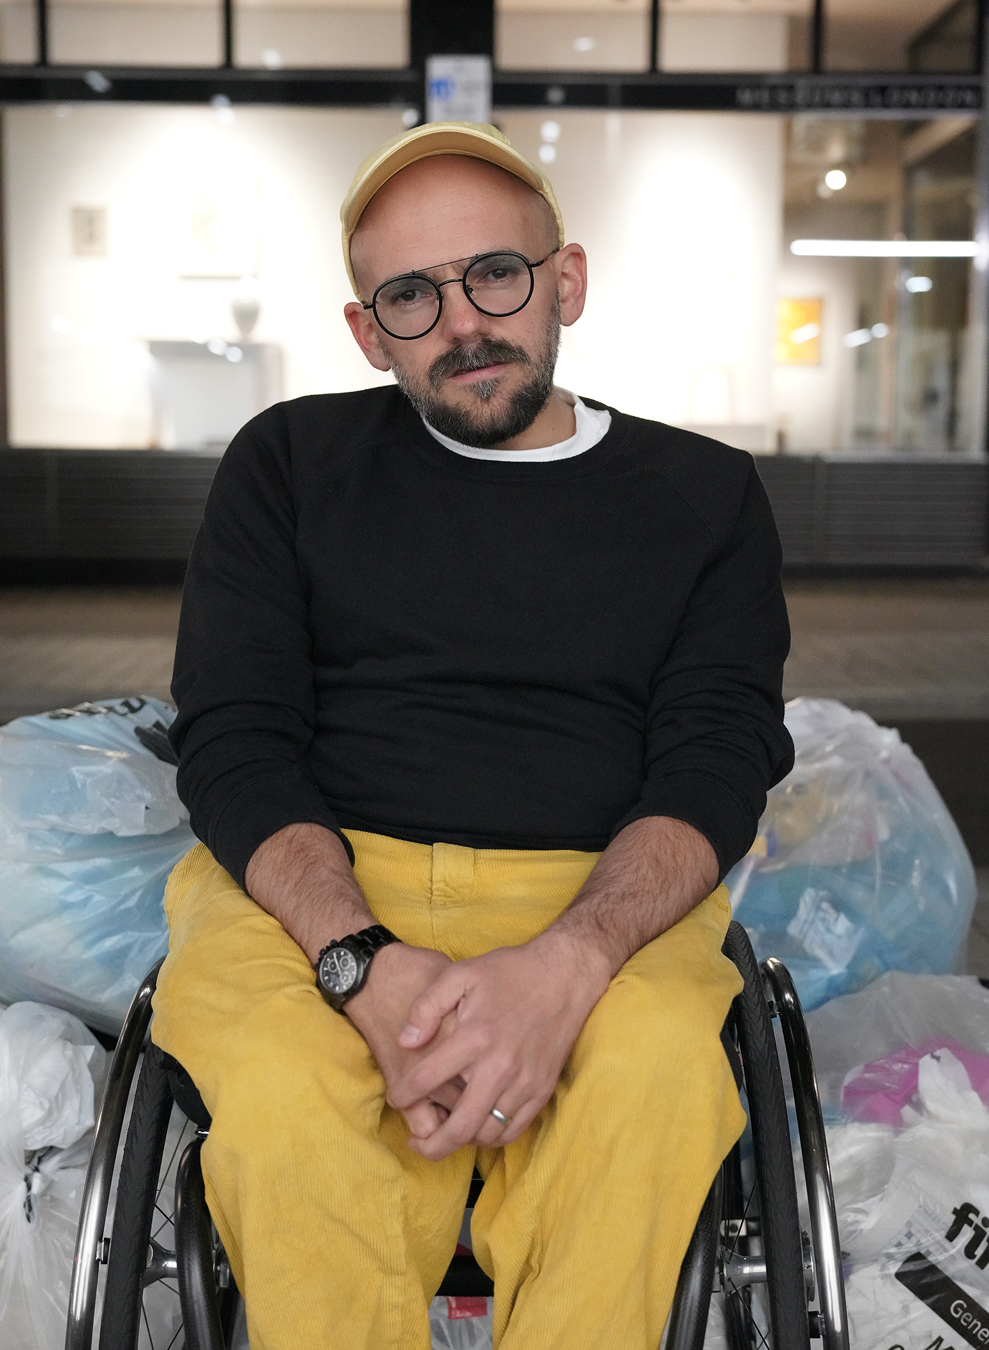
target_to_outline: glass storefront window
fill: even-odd
[[[362,387],[377,382],[342,320],[342,307],[351,297],[339,250],[339,207],[356,166],[376,145],[402,130],[401,109],[349,111],[272,108],[208,108],[89,104],[9,108],[4,113],[10,444],[53,447],[223,447],[236,427],[269,403],[304,393]]]
[[[495,64],[504,69],[568,70],[572,69],[642,71],[649,69],[650,6],[647,0],[547,0],[496,0]]]
[[[0,63],[23,64],[33,63],[37,56],[37,23],[34,5],[28,0],[0,0]]]
[[[960,6],[941,0],[897,0],[892,4],[885,0],[826,0],[824,66],[828,71],[883,71],[914,70],[972,71],[973,52],[964,53],[957,43],[938,43],[928,47],[923,40],[932,25],[950,9],[976,8],[977,0],[963,0]]]
[[[641,71],[650,69],[651,8],[648,0],[497,0],[496,63],[506,69],[573,69]],[[658,68],[673,71],[773,71],[807,66],[809,23],[813,0],[754,0],[743,7],[734,0],[662,0],[659,27]]]
[[[49,0],[49,60],[59,64],[146,66],[216,65],[222,60],[221,15],[219,0],[183,0],[183,4],[162,0]]]
[[[408,62],[408,7],[404,0],[235,0],[235,60],[238,65],[278,69],[284,67],[405,67]]]
[[[973,72],[980,68],[978,34],[980,11],[978,0],[956,0],[937,14],[935,18],[908,43],[908,66],[912,72]]]
[[[786,140],[783,247],[779,274],[780,324],[786,329],[785,305],[792,300],[816,300],[821,309],[816,362],[803,359],[801,351],[779,353],[773,383],[779,448],[797,450],[904,450],[934,453],[974,449],[979,441],[972,410],[977,406],[971,304],[973,269],[970,257],[895,257],[835,256],[843,245],[884,241],[963,243],[974,238],[975,180],[975,119],[953,118],[925,123],[794,117]],[[795,255],[790,248],[796,240],[836,241],[830,255]]]
[[[590,290],[584,318],[564,333],[559,382],[636,414],[697,429],[755,452],[962,453],[980,448],[972,262],[975,125],[960,117],[925,122],[756,114],[501,111],[496,120],[521,151],[544,165],[559,195],[568,235],[589,251]],[[402,111],[87,105],[13,107],[5,113],[10,426],[13,445],[221,448],[239,424],[277,398],[379,383],[354,343],[340,313],[350,295],[338,246],[338,208],[355,167],[367,152],[402,128]],[[909,255],[911,240],[952,246],[960,256]]]
[[[810,59],[810,26],[814,0],[751,0],[743,5],[734,0],[663,0],[660,30],[660,68],[669,71],[778,71],[807,69]]]

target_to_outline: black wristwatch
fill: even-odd
[[[400,939],[382,925],[375,925],[329,944],[321,950],[315,964],[318,986],[324,998],[337,1012],[343,1012],[345,1004],[359,991],[365,982],[374,955],[381,948]]]

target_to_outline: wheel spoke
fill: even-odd
[[[148,1339],[150,1350],[154,1350],[154,1342],[143,1301],[142,1297],[141,1304],[141,1312]]]
[[[763,1347],[767,1350],[771,1350],[770,1343],[760,1328],[752,1315],[751,1309],[745,1303],[741,1289],[736,1286],[732,1285],[726,1291],[727,1298],[734,1301],[739,1309],[743,1325],[755,1332],[758,1339],[758,1346]]]
[[[181,1128],[178,1138],[170,1156],[167,1164],[163,1170],[159,1174],[160,1179],[156,1194],[156,1202],[160,1197],[176,1156],[184,1140],[187,1126],[191,1123],[187,1120]]]
[[[728,1261],[734,1256],[738,1241],[741,1235],[742,1228],[746,1221],[752,1201],[755,1190],[754,1184],[748,1194],[742,1216],[732,1237],[732,1242],[728,1254]],[[729,1224],[733,1221],[728,1220]]]

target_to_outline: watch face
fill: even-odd
[[[320,964],[319,979],[328,992],[339,995],[347,993],[354,985],[358,976],[358,964],[356,958],[346,947],[333,947],[325,954]]]

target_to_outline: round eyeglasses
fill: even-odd
[[[489,253],[472,258],[461,276],[436,283],[423,272],[414,272],[385,281],[375,291],[370,303],[362,302],[364,310],[371,309],[380,327],[391,337],[402,340],[412,340],[424,336],[437,325],[442,311],[442,287],[457,282],[462,285],[465,296],[479,312],[492,317],[507,317],[522,310],[531,298],[534,288],[534,271],[560,250],[556,249],[538,261],[530,262],[521,254],[511,251]]]

